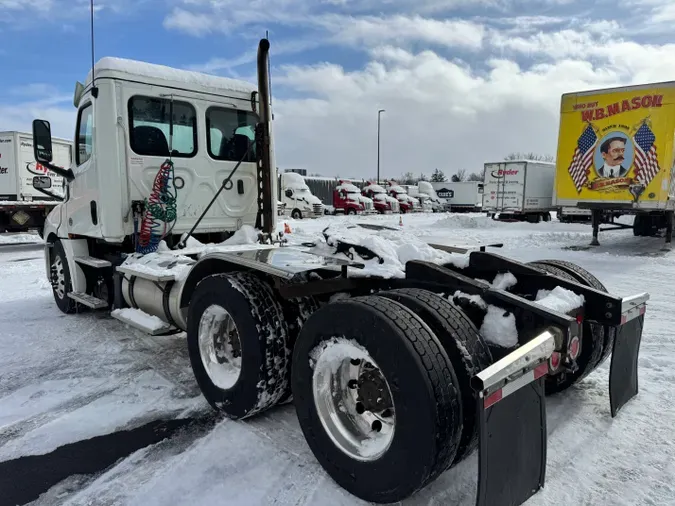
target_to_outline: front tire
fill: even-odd
[[[292,386],[299,422],[310,448],[328,474],[342,487],[359,498],[379,503],[397,502],[408,497],[434,479],[452,464],[458,448],[462,425],[462,410],[457,381],[451,362],[438,340],[417,315],[399,303],[377,296],[368,296],[328,304],[312,315],[302,329],[294,351]]]
[[[290,351],[287,344],[288,331],[283,316],[283,311],[269,285],[254,275],[243,273],[209,275],[197,285],[189,305],[188,316],[187,343],[192,368],[202,393],[211,406],[235,419],[246,418],[262,412],[278,403],[287,392]]]
[[[347,215],[356,215],[357,213],[356,209],[352,208],[348,208],[347,213]]]
[[[75,312],[76,308],[76,302],[67,295],[72,291],[72,280],[65,251],[61,242],[57,240],[54,244],[51,253],[50,275],[51,277],[50,281],[53,289],[54,298],[58,308],[65,314],[71,314]]]
[[[299,220],[303,218],[302,213],[300,210],[296,209],[295,208],[292,212],[291,217],[294,219]]]

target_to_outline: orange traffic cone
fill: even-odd
[[[403,226],[402,216],[400,216],[399,222],[399,226]]]
[[[291,234],[292,232],[290,227],[286,221],[284,224],[284,234]]]

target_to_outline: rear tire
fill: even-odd
[[[476,327],[463,311],[448,300],[432,292],[420,289],[399,289],[381,293],[377,295],[394,300],[402,304],[419,316],[430,328],[442,344],[450,359],[457,377],[463,409],[463,427],[457,454],[451,466],[455,466],[474,451],[478,443],[478,431],[476,401],[470,382],[471,378],[492,364],[492,357],[487,346]]]
[[[448,356],[427,325],[411,311],[397,302],[378,296],[368,296],[328,304],[312,315],[302,329],[294,351],[292,378],[293,393],[300,426],[312,451],[325,470],[340,486],[363,500],[384,503],[403,500],[422,488],[449,467],[456,455],[462,427],[462,413],[457,380]],[[358,416],[352,414],[351,401],[340,404],[341,408],[332,416],[326,416],[324,407],[327,389],[315,389],[329,376],[332,391],[343,367],[348,367],[356,352],[360,361],[354,367],[372,360],[389,390],[376,389],[370,398],[385,399],[392,407],[393,428],[387,445],[372,447],[381,433],[377,429],[362,435],[369,443],[357,445],[362,438],[351,437],[336,438],[342,433],[335,428],[346,426]],[[359,454],[355,457],[351,451],[350,441],[356,441]],[[357,383],[357,393],[373,391]],[[326,364],[333,368],[332,377],[326,370]],[[370,410],[362,410],[363,416],[372,415]]]
[[[615,335],[614,328],[607,332],[603,326],[584,321],[582,329],[583,333],[582,348],[577,361],[579,368],[575,373],[552,376],[547,376],[545,385],[547,394],[557,393],[565,390],[587,376],[606,360],[611,352]],[[543,260],[527,264],[555,275],[607,293],[605,286],[594,276],[589,272],[575,264],[570,262],[557,260]]]
[[[189,305],[188,315],[187,343],[193,372],[203,394],[211,406],[235,419],[246,418],[259,413],[277,404],[287,391],[290,351],[287,345],[288,332],[281,307],[277,301],[270,286],[254,275],[243,273],[209,275],[197,285]]]

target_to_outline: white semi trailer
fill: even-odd
[[[10,132],[0,132],[0,232],[8,231],[15,232],[37,229],[42,232],[45,218],[58,202],[64,198],[64,180],[35,161],[31,134],[17,131]],[[69,167],[71,163],[71,155],[72,143],[61,139],[53,139],[53,164],[62,167]],[[32,183],[34,176],[49,176],[44,180],[51,183],[51,188],[35,189]]]
[[[77,85],[76,159],[71,169],[53,167],[50,123],[35,119],[33,127],[36,160],[68,180],[68,198],[48,216],[44,232],[46,268],[57,306],[66,314],[82,309],[110,310],[117,319],[150,333],[184,332],[195,379],[209,404],[233,418],[247,418],[292,399],[307,443],[328,474],[341,486],[362,499],[383,503],[404,500],[479,448],[478,505],[522,504],[543,486],[546,462],[545,395],[563,391],[582,379],[612,354],[609,385],[612,416],[637,393],[637,359],[648,293],[626,298],[612,296],[593,275],[570,263],[551,260],[525,264],[485,251],[484,247],[440,264],[417,260],[406,262],[404,278],[367,270],[365,260],[379,258],[376,251],[333,235],[321,245],[288,246],[276,232],[276,182],[268,73],[269,42],[263,38],[258,48],[258,85],[116,59],[101,59],[84,85]],[[189,235],[248,231],[258,228],[260,244],[199,253],[187,247]],[[486,337],[495,318],[508,321],[509,343],[497,347]],[[543,291],[568,290],[576,303],[562,307]],[[460,252],[458,247],[434,245],[447,252]],[[499,274],[511,282],[487,283]]]
[[[535,223],[542,221],[550,221],[551,216],[550,212],[554,210],[553,203],[553,191],[556,165],[552,163],[526,160],[520,161],[509,161],[485,164],[484,179],[483,211],[502,220],[525,220]]]

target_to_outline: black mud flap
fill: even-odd
[[[628,321],[617,328],[612,351],[609,384],[610,396],[611,416],[615,417],[620,409],[638,393],[638,357],[644,322],[644,310],[641,315]]]
[[[478,410],[480,445],[479,454],[479,471],[477,497],[477,506],[519,506],[535,494],[544,486],[546,463],[547,438],[544,381],[542,376],[534,381],[508,394],[499,392],[494,396],[478,399]]]

